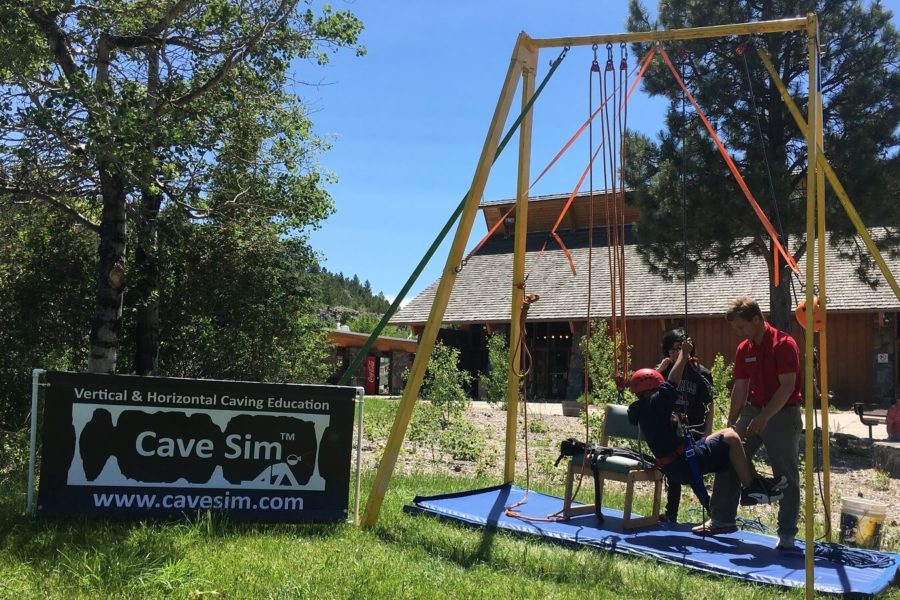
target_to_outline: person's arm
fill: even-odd
[[[711,403],[707,405],[708,407],[704,430],[704,436],[710,436],[712,432],[715,408],[714,403]]]
[[[755,434],[758,435],[764,430],[772,416],[773,416],[783,408],[794,391],[795,387],[797,374],[793,372],[791,373],[784,373],[779,375],[779,386],[769,402],[764,406],[759,414],[748,424],[747,433],[751,435]]]
[[[670,358],[667,356],[661,360],[661,362],[653,369],[659,372],[663,372],[668,368],[672,366],[673,363]]]
[[[728,419],[727,420],[727,426],[732,428],[737,421],[746,402],[749,392],[750,382],[749,378],[735,379],[731,392],[731,399]]]
[[[684,369],[690,358],[690,353],[693,349],[692,338],[687,338],[682,343],[681,349],[668,377],[673,386],[677,387],[681,380]]]
[[[699,389],[698,398],[706,405],[706,418],[704,430],[704,435],[707,436],[711,435],[713,425],[715,409],[715,404],[713,394],[713,386],[712,375],[710,371],[698,363],[698,376]]]

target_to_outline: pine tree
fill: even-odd
[[[697,0],[661,0],[658,23],[651,23],[645,8],[636,0],[631,0],[628,27],[631,31],[680,28],[773,19],[815,11],[819,17],[822,54],[820,66],[825,152],[867,226],[887,226],[887,236],[879,242],[882,250],[900,247],[900,203],[896,203],[897,181],[889,163],[896,165],[900,119],[900,37],[891,21],[892,14],[876,2],[869,5],[853,0],[807,1],[783,0],[704,2]],[[682,114],[682,92],[664,63],[656,59],[642,82],[646,92],[668,98],[667,127],[656,142],[642,136],[630,136],[627,179],[641,212],[638,227],[639,250],[655,272],[667,277],[681,277],[684,261],[681,220],[682,197],[687,220],[687,277],[701,272],[728,272],[742,261],[767,259],[772,276],[771,243],[689,103]],[[806,115],[808,59],[805,33],[792,32],[749,37],[694,40],[665,45],[702,109],[706,112],[770,220],[795,241],[789,249],[799,258],[804,249],[806,157],[805,136],[793,120],[753,48],[765,49],[802,113]],[[860,264],[860,276],[875,286],[871,264],[840,204],[826,185],[827,223],[834,243]],[[790,311],[790,278],[782,276],[780,288],[770,284],[773,324],[787,328]],[[633,52],[642,57],[649,49],[649,45],[636,45]]]

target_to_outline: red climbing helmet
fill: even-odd
[[[633,393],[638,394],[643,392],[656,390],[665,380],[659,372],[650,368],[643,368],[634,372],[630,380],[629,387]]]

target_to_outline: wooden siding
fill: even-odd
[[[847,407],[856,402],[870,402],[872,393],[873,321],[877,316],[870,313],[852,313],[848,314],[828,314],[828,369],[829,387],[839,407]],[[696,340],[698,355],[705,366],[711,366],[717,354],[721,354],[728,364],[732,362],[735,350],[740,338],[731,328],[723,316],[690,319],[688,323],[689,334]],[[628,331],[629,343],[632,347],[632,365],[633,369],[656,366],[661,357],[661,337],[670,327],[667,319],[628,320]],[[801,353],[801,365],[804,364],[804,345],[803,330],[794,322],[790,332],[797,342]]]

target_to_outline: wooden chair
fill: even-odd
[[[573,497],[574,477],[581,472],[590,477],[594,475],[594,470],[587,464],[582,468],[584,454],[573,456],[569,462],[566,479],[563,513],[564,518],[594,513],[597,506],[602,506],[603,483],[606,479],[623,482],[626,486],[622,524],[623,531],[654,525],[659,522],[663,474],[659,469],[646,467],[640,461],[622,456],[604,456],[599,459],[597,467],[597,481],[595,487],[595,504],[588,504],[572,507]],[[627,405],[606,405],[606,411],[600,445],[608,447],[610,438],[638,440],[639,432],[638,427],[631,425],[627,417]],[[635,482],[654,482],[654,492],[652,512],[649,516],[635,518],[631,517],[634,487]]]

